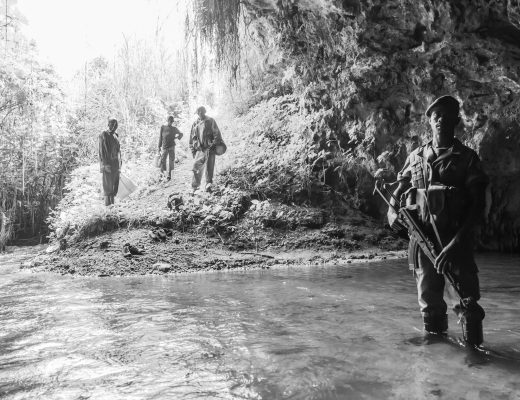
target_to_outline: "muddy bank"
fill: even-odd
[[[239,240],[227,239],[189,232],[170,231],[171,235],[163,239],[154,237],[151,229],[118,230],[86,239],[67,248],[49,253],[45,250],[39,253],[37,257],[22,264],[22,268],[37,271],[48,271],[61,274],[99,276],[122,276],[156,274],[169,274],[239,269],[243,270],[265,268],[282,265],[344,264],[401,257],[405,257],[404,243],[387,235],[380,238],[368,237],[369,240],[377,240],[379,245],[370,242],[365,239],[354,241],[349,237],[331,237],[331,226],[321,229],[299,229],[289,232],[279,231],[263,232],[262,238],[248,245],[243,238]],[[126,243],[141,251],[141,255],[128,254],[125,250]],[[336,227],[332,234],[341,236],[346,228]],[[361,238],[362,234],[358,231],[353,237]]]
[[[192,172],[190,162],[180,162],[170,182],[151,182],[143,185],[127,199],[107,208],[103,207],[101,200],[91,196],[85,200],[81,194],[85,192],[93,193],[97,180],[87,187],[84,179],[78,180],[85,187],[75,187],[62,202],[51,226],[53,230],[51,244],[33,259],[24,263],[22,268],[38,271],[50,271],[62,274],[102,276],[116,276],[177,273],[234,269],[269,268],[276,265],[303,265],[329,263],[342,263],[405,256],[406,243],[377,221],[348,206],[341,204],[318,207],[284,203],[268,199],[260,200],[247,191],[233,189],[219,181],[212,192],[192,192],[189,184]],[[89,169],[84,173],[90,177]]]

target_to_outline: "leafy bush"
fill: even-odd
[[[245,212],[249,209],[251,202],[249,195],[242,191],[230,188],[221,188],[212,194],[205,192],[198,192],[192,196],[184,196],[182,203],[173,212],[171,216],[172,226],[178,229],[184,230],[194,226],[196,231],[204,233],[232,234],[235,230],[235,224]]]
[[[281,198],[286,201],[292,200],[300,194],[310,189],[312,172],[307,160],[308,149],[313,141],[308,128],[310,124],[308,115],[300,111],[300,107],[297,98],[287,95],[262,102],[254,107],[246,114],[235,119],[232,128],[226,126],[225,130],[232,131],[229,141],[233,150],[234,155],[225,162],[219,179],[224,185],[247,191],[257,198]]]

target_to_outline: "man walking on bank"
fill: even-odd
[[[174,168],[175,158],[175,139],[180,139],[184,136],[178,129],[177,127],[173,126],[174,118],[173,116],[169,116],[167,120],[167,125],[162,125],[160,131],[158,148],[159,148],[161,170],[161,174],[163,175],[167,169],[166,164],[168,158],[168,168],[167,181],[171,180],[171,173]]]
[[[485,204],[485,189],[489,179],[482,170],[479,158],[475,151],[464,145],[454,136],[454,130],[460,121],[458,100],[451,96],[443,96],[436,99],[428,108],[426,112],[432,132],[432,140],[411,152],[397,178],[398,186],[394,193],[396,200],[404,193],[408,204],[416,205],[426,234],[431,238],[440,241],[443,249],[432,264],[414,239],[409,242],[409,262],[416,279],[419,306],[423,319],[425,332],[443,335],[448,330],[447,306],[443,298],[445,280],[443,272],[450,271],[459,283],[463,298],[472,298],[476,302],[480,297],[478,270],[473,253],[473,229],[482,217]],[[480,322],[480,330],[484,312],[479,306],[468,312],[476,315],[471,315],[465,310],[464,319]],[[389,222],[392,226],[397,216],[391,207],[388,213]],[[462,311],[459,305],[453,309],[460,317]],[[473,337],[482,333],[470,332]]]
[[[202,175],[205,170],[206,182],[205,190],[211,193],[213,179],[215,160],[215,147],[222,142],[222,138],[221,133],[214,119],[207,116],[205,107],[202,106],[197,108],[196,113],[199,117],[194,123],[191,130],[189,144],[190,149],[194,158],[192,186],[194,191],[198,190],[201,184]]]
[[[105,202],[105,207],[114,204],[114,198],[118,191],[121,165],[122,163],[121,158],[120,145],[116,131],[118,127],[118,123],[116,119],[109,119],[108,124],[108,131],[103,131],[99,137],[99,149],[100,171],[102,174],[102,180]]]

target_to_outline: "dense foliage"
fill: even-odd
[[[143,40],[127,39],[111,61],[101,57],[95,59],[86,64],[84,70],[77,73],[73,81],[74,89],[72,96],[74,111],[70,118],[70,129],[77,135],[80,146],[78,157],[82,164],[95,162],[97,158],[97,146],[98,136],[106,127],[108,118],[116,118],[119,123],[118,132],[124,159],[134,159],[147,154],[156,149],[159,127],[165,123],[168,115],[185,118],[187,109],[186,69],[180,61],[180,55],[171,52],[163,42],[151,43]]]
[[[187,115],[188,83],[183,54],[169,48],[168,43],[157,37],[150,41],[128,38],[110,60],[101,57],[88,61],[71,81],[61,81],[51,67],[40,63],[36,47],[27,41],[21,33],[20,26],[23,17],[18,14],[13,1],[8,4],[6,25],[0,32],[1,43],[5,45],[0,63],[0,191],[0,209],[6,216],[0,240],[0,245],[13,238],[36,237],[45,240],[48,221],[55,230],[56,215],[60,215],[65,208],[72,206],[62,224],[80,225],[84,215],[74,213],[78,210],[71,205],[68,196],[47,221],[50,211],[55,208],[67,193],[78,202],[90,207],[98,202],[101,194],[99,168],[97,164],[98,136],[106,127],[108,118],[116,118],[119,122],[118,134],[122,146],[124,169],[139,181],[141,177],[157,148],[159,127],[165,123],[168,115],[179,117],[181,127],[185,129]],[[93,219],[97,214],[95,207],[89,210]],[[89,190],[88,199],[84,198],[82,190]],[[76,187],[82,193],[72,193]]]
[[[39,62],[33,46],[20,37],[15,36],[15,19],[9,19],[10,23],[8,33],[12,33],[15,40],[9,41],[3,39],[5,46],[0,65],[0,209],[6,215],[6,222],[0,245],[15,235],[24,236],[45,235],[45,222],[49,209],[57,205],[60,200],[65,177],[74,165],[73,155],[77,147],[73,139],[73,134],[67,129],[66,116],[68,112],[58,78],[52,68],[44,65]]]

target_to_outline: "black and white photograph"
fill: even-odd
[[[520,0],[0,0],[0,400],[23,400],[520,400]]]

